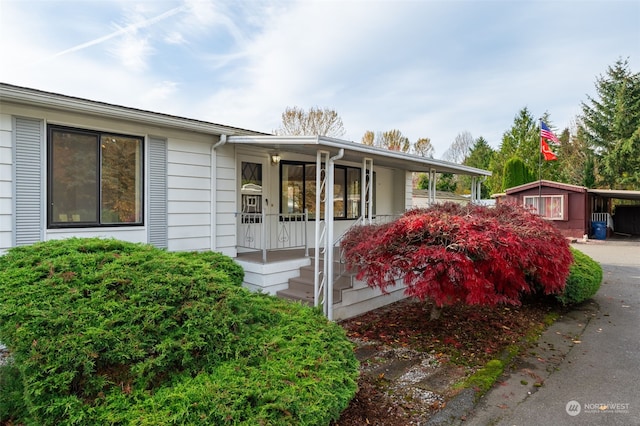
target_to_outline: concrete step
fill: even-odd
[[[312,260],[311,264],[300,268],[300,278],[308,278],[313,280],[315,270],[315,266],[313,260]],[[334,264],[334,274],[349,274],[351,273],[345,270],[345,265],[343,264],[341,265],[337,260]],[[323,271],[323,262],[321,261],[319,265],[320,271]]]
[[[314,283],[313,276],[310,277],[298,277],[289,279],[289,285],[288,289],[278,291],[276,294],[281,297],[296,300],[306,301],[313,304],[314,300]],[[334,281],[333,296],[334,303],[339,303],[342,299],[342,291],[352,287],[352,278],[350,275],[340,277]]]

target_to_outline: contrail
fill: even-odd
[[[177,14],[185,10],[185,6],[184,5],[172,9],[155,17],[138,22],[119,29],[114,32],[96,39],[86,42],[59,52],[49,57],[48,59],[52,59],[90,47],[127,33],[150,26],[167,18]]]

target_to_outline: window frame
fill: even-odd
[[[334,165],[334,173],[343,173],[343,191],[341,194],[343,202],[343,207],[341,211],[342,216],[336,215],[335,203],[334,206],[334,220],[354,220],[360,218],[360,211],[353,217],[348,216],[349,211],[347,202],[350,194],[348,193],[349,177],[349,170],[357,171],[358,181],[360,185],[360,192],[362,189],[362,169],[357,167],[342,165]],[[279,214],[288,214],[283,212],[283,197],[282,199],[284,178],[283,177],[283,166],[302,166],[302,206],[308,206],[307,197],[306,179],[305,178],[307,174],[306,167],[311,166],[316,167],[316,162],[311,162],[283,160],[279,165],[279,193],[278,197],[279,203]],[[309,212],[309,220],[312,221],[316,218],[316,212]],[[375,185],[373,198],[375,199]],[[337,181],[334,174],[334,182]],[[334,192],[334,204],[336,194]],[[375,180],[375,172],[374,177]]]
[[[539,216],[546,220],[557,221],[568,221],[568,194],[547,194],[542,196],[535,195],[531,195],[523,196],[523,206],[526,208],[532,208],[538,214],[539,198],[550,200],[552,203],[554,199],[560,200],[560,211],[558,215],[551,216],[547,215],[546,207],[547,203],[544,203],[545,209],[544,215]],[[532,203],[528,204],[527,201],[530,201],[531,199]]]
[[[93,130],[53,124],[47,124],[47,158],[46,162],[47,168],[46,175],[47,229],[90,228],[107,228],[140,227],[145,226],[145,187],[146,183],[145,168],[145,137],[141,136],[108,131]],[[54,221],[54,164],[54,142],[53,137],[55,132],[70,133],[95,137],[95,143],[96,157],[95,162],[96,173],[95,194],[97,198],[97,221]],[[125,138],[138,141],[140,154],[139,167],[135,172],[140,177],[138,198],[135,203],[139,205],[139,214],[140,220],[135,222],[107,222],[103,217],[102,210],[103,196],[102,192],[103,176],[102,152],[100,148],[104,136]]]

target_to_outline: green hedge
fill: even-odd
[[[337,418],[355,394],[358,366],[351,345],[341,327],[326,320],[317,310],[242,289],[242,269],[230,259],[215,253],[171,253],[149,246],[102,239],[68,239],[12,249],[0,259],[0,341],[6,344],[13,356],[13,364],[0,368],[0,383],[23,400],[0,400],[0,422],[21,422],[46,425],[88,425],[103,424],[134,425],[233,424],[293,424],[324,425]],[[15,384],[16,370],[20,377],[20,385]]]
[[[603,278],[603,272],[601,266],[590,257],[582,252],[571,247],[574,262],[570,268],[570,273],[567,279],[565,289],[563,293],[556,297],[564,304],[577,304],[589,299],[595,295],[599,289]]]

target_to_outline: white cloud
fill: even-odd
[[[150,45],[146,37],[141,37],[134,33],[127,33],[119,38],[109,50],[120,62],[125,68],[135,72],[141,72],[147,70],[147,58],[155,51]]]
[[[0,38],[3,42],[3,65],[0,69],[0,81],[268,132],[278,127],[281,113],[288,105],[334,107],[343,118],[348,139],[359,141],[365,130],[381,131],[398,128],[411,140],[428,136],[436,146],[436,157],[442,154],[460,131],[468,130],[474,137],[483,136],[495,147],[519,110],[526,106],[537,117],[548,110],[556,127],[569,126],[587,93],[593,93],[595,78],[618,58],[640,53],[640,3],[591,1],[576,8],[574,2],[438,2],[216,1],[202,0],[69,2],[3,1],[0,22]]]

